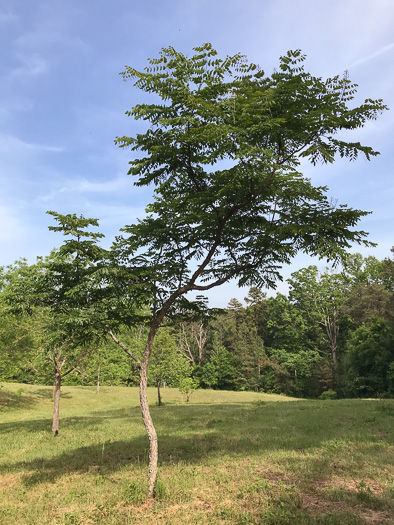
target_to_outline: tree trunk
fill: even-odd
[[[140,368],[140,403],[143,420],[149,439],[149,462],[148,485],[148,497],[150,498],[154,496],[154,491],[157,477],[158,463],[158,447],[157,434],[150,414],[147,393],[147,367],[144,363]]]
[[[96,388],[97,393],[99,393],[100,387],[100,352],[99,355],[98,369],[97,378],[97,390]]]
[[[60,400],[61,380],[61,376],[59,371],[55,371],[54,392],[54,405],[53,416],[52,431],[55,437],[59,432],[59,426],[60,404]]]
[[[162,404],[161,396],[160,385],[160,380],[158,380],[157,383],[158,402],[158,405],[161,406]]]

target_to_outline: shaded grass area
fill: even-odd
[[[8,400],[0,419],[0,523],[43,524],[189,523],[324,524],[394,523],[394,402],[390,400],[295,401],[284,397],[250,393],[204,391],[194,393],[189,404],[184,404],[178,391],[166,389],[164,393],[166,404],[162,407],[154,406],[156,392],[151,389],[152,414],[159,436],[160,477],[157,498],[150,502],[145,501],[147,466],[147,441],[139,410],[137,389],[105,388],[97,395],[93,388],[68,387],[62,400],[60,437],[53,438],[50,431],[52,405],[48,388],[23,385],[24,391],[17,393],[22,385],[6,385]]]

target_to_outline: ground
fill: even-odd
[[[356,400],[310,401],[250,392],[196,391],[187,404],[176,389],[163,389],[164,407],[157,407],[155,389],[149,391],[153,417],[159,436],[159,479],[156,499],[146,501],[147,469],[147,440],[138,405],[138,390],[133,388],[103,387],[98,395],[93,387],[64,387],[61,403],[60,435],[55,439],[51,433],[51,387],[5,384],[0,390],[1,421],[0,426],[0,524],[7,524],[177,524],[330,524],[394,524],[394,400]]]

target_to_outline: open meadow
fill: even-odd
[[[364,400],[308,401],[252,392],[195,391],[187,405],[177,389],[163,389],[163,407],[157,407],[155,389],[149,391],[153,419],[159,435],[159,480],[156,500],[146,501],[148,443],[140,412],[137,388],[103,387],[97,395],[93,387],[66,387],[62,388],[60,434],[56,439],[51,435],[52,387],[15,384],[3,384],[0,390],[0,524],[30,524],[208,524],[222,523],[245,524],[394,524],[394,400]]]

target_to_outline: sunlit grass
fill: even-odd
[[[98,395],[93,387],[64,387],[61,403],[60,435],[55,439],[51,433],[52,400],[50,387],[7,384],[0,391],[0,523],[9,524],[150,524],[156,523],[179,524],[189,523],[324,524],[393,523],[394,501],[393,465],[394,451],[394,402],[390,400],[374,401],[359,400],[309,401],[249,392],[196,391],[187,405],[178,390],[164,389],[164,407],[157,407],[155,389],[149,391],[153,417],[159,436],[160,476],[157,499],[148,503],[145,498],[147,470],[147,440],[139,409],[138,389],[134,388],[103,387]]]

